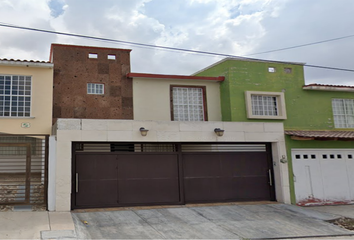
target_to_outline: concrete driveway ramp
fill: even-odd
[[[307,237],[334,236],[348,236],[353,235],[353,232],[349,231],[328,223],[322,220],[328,220],[329,215],[324,216],[314,211],[309,210],[304,213],[303,208],[279,204],[271,204],[267,205],[233,205],[198,207],[184,207],[141,210],[73,213],[78,238],[105,239],[245,239],[273,239]],[[87,224],[83,223],[87,220]]]

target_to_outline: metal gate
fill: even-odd
[[[176,204],[180,202],[179,189],[178,162],[176,154],[89,154],[82,153],[76,155],[75,172],[75,179],[76,183],[75,188],[75,205],[81,207],[88,207],[103,206],[108,207],[122,205],[149,204],[147,205],[160,204]]]
[[[192,143],[168,143],[164,144],[154,143],[74,143],[73,148],[74,159],[73,166],[72,208],[105,207],[141,205],[172,204],[179,204],[205,202],[247,201],[275,200],[275,196],[272,163],[269,144],[227,144],[205,143],[198,144]]]
[[[0,209],[12,209],[17,205],[24,205],[31,206],[35,209],[46,209],[47,197],[47,173],[48,151],[48,136],[38,135],[34,136],[4,135],[0,135]]]
[[[267,160],[267,156],[265,152],[234,152],[232,153],[195,153],[183,154],[185,198],[186,203],[209,202],[244,201],[250,201],[273,200],[271,193],[272,186],[271,173]]]

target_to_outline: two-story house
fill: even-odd
[[[57,150],[52,160],[56,167],[50,175],[50,210],[65,211],[78,208],[197,203],[210,202],[275,200],[290,203],[290,190],[288,182],[288,165],[280,163],[281,156],[286,155],[283,122],[222,122],[223,105],[220,90],[225,78],[217,76],[210,77],[131,73],[129,65],[129,54],[128,50],[61,45],[53,45],[51,54],[54,65],[54,116],[57,120],[53,127],[53,138],[52,148]]]
[[[222,120],[235,122],[276,122],[284,124],[286,137],[287,155],[282,155],[280,161],[284,165],[289,165],[289,178],[292,202],[299,205],[345,203],[354,202],[354,163],[352,159],[354,154],[353,107],[353,87],[311,84],[305,85],[303,69],[303,64],[299,63],[268,61],[253,59],[229,59],[223,60],[200,71],[195,75],[208,76],[225,76],[225,80],[221,85]]]
[[[353,201],[353,106],[352,87],[311,84],[304,85],[303,64],[298,63],[237,59],[226,59],[202,70],[194,76],[130,73],[130,50],[54,44],[51,49],[51,62],[0,60],[0,174],[2,181],[0,188],[2,205],[25,205],[45,207],[48,194],[48,210],[67,211],[78,208],[213,202],[269,200],[302,205],[312,204],[349,203]],[[53,136],[48,140],[53,117],[54,125],[52,129]]]
[[[46,208],[47,198],[48,156],[48,138],[51,132],[52,122],[52,104],[53,64],[48,62],[0,59],[0,208],[12,208],[20,205],[24,205],[28,207]]]

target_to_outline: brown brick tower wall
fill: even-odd
[[[109,48],[88,47],[69,45],[52,44],[51,51],[51,60],[54,64],[53,113],[53,123],[58,118],[76,118],[99,119],[133,119],[132,82],[126,76],[130,71],[130,50]],[[87,83],[95,83],[104,84],[104,95],[87,94]],[[89,54],[97,54],[97,58],[89,58]],[[108,55],[115,55],[115,60],[108,59]]]

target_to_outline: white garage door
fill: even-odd
[[[292,149],[292,154],[294,178],[296,201],[298,205],[313,205],[336,204],[345,204],[354,203],[354,149]]]

